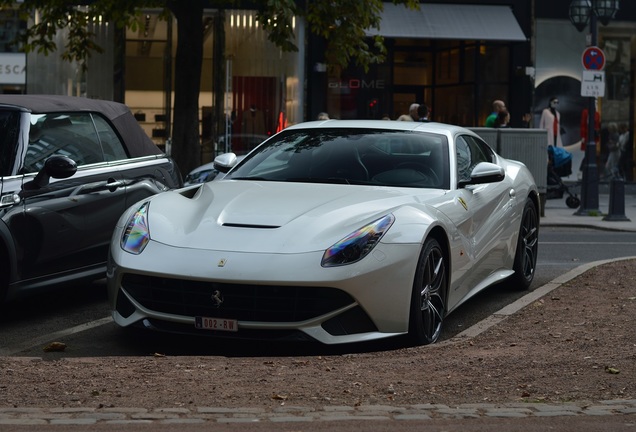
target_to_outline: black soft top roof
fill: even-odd
[[[110,121],[119,134],[128,150],[130,157],[137,157],[162,153],[161,149],[156,146],[140,126],[126,105],[117,102],[86,98],[56,95],[0,95],[0,105],[12,105],[26,109],[35,114],[71,112],[89,112],[102,114],[106,119]]]

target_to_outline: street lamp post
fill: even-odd
[[[592,96],[588,100],[588,133],[585,151],[585,160],[582,171],[581,204],[575,215],[591,215],[599,213],[598,169],[596,162],[595,120],[596,110],[596,97]],[[569,10],[569,17],[571,22],[579,31],[583,31],[590,22],[590,46],[597,46],[597,18],[603,25],[607,25],[619,9],[619,0],[572,0]]]

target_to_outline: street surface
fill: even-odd
[[[71,286],[16,303],[5,309],[0,316],[0,332],[2,339],[0,346],[0,356],[43,356],[42,348],[52,341],[62,341],[68,345],[64,356],[83,357],[116,356],[142,356],[157,352],[173,355],[222,355],[239,356],[299,354],[299,346],[295,344],[273,344],[271,353],[253,352],[249,343],[231,343],[153,334],[123,331],[113,324],[109,315],[104,280],[87,285]],[[576,267],[589,262],[619,257],[633,256],[636,249],[636,232],[619,232],[563,227],[541,227],[537,275],[531,289],[535,289]],[[470,300],[448,317],[442,340],[450,338],[523,296],[526,292],[511,292],[503,286],[494,286]],[[309,355],[345,352],[349,350],[371,350],[391,348],[391,342],[350,347],[326,347],[315,344],[302,345],[302,354]]]

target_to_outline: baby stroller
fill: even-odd
[[[560,147],[548,146],[548,173],[546,199],[559,199],[563,197],[564,193],[567,193],[566,204],[569,208],[578,208],[580,204],[580,200],[576,194],[572,194],[560,178],[566,177],[572,174],[572,154]]]

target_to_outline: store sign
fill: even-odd
[[[581,96],[586,97],[605,97],[605,72],[600,70],[582,70],[581,92]]]
[[[351,79],[346,81],[330,81],[327,86],[331,89],[385,89],[385,80],[373,80],[355,79]]]
[[[26,82],[26,55],[22,53],[0,53],[0,84],[11,84],[24,85]]]

